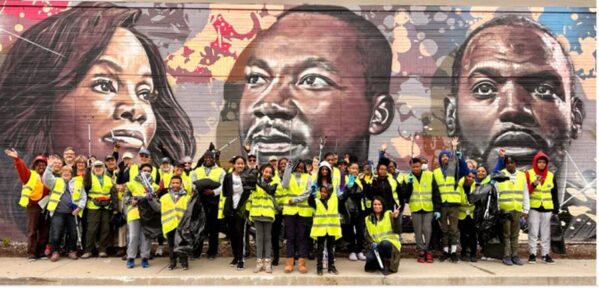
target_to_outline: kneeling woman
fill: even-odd
[[[399,209],[389,210],[384,212],[384,202],[381,197],[375,196],[372,202],[372,208],[373,212],[365,218],[365,225],[367,230],[366,237],[367,242],[371,248],[367,255],[365,267],[365,272],[374,272],[378,270],[382,270],[383,274],[386,275],[397,272],[399,266],[401,245],[399,238],[400,229],[398,219],[399,213]]]

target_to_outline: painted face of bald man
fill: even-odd
[[[462,142],[472,154],[487,160],[487,156],[494,156],[500,147],[505,147],[508,154],[514,156],[521,163],[529,163],[538,151],[546,151],[558,158],[568,146],[571,138],[572,120],[572,87],[569,63],[559,43],[551,36],[537,28],[503,25],[483,29],[471,39],[464,51],[462,58],[456,103],[456,107],[449,105],[448,110],[457,109],[457,120]]]

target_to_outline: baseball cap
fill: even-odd
[[[176,162],[176,166],[179,167],[185,168],[185,165],[186,161],[182,160],[180,160]]]
[[[129,152],[125,152],[123,156],[122,155],[122,159],[128,159],[126,158],[130,159],[133,159],[133,154]]]
[[[170,164],[171,162],[169,158],[168,157],[164,157],[161,159],[161,163],[168,163]]]
[[[96,160],[94,163],[93,161],[93,165],[94,167],[99,166],[104,166],[104,163],[102,161]]]
[[[137,153],[140,154],[151,155],[150,151],[147,149],[144,148],[142,149]]]
[[[271,161],[277,161],[278,160],[276,156],[272,155],[274,156],[270,156],[268,159],[269,163]]]
[[[104,161],[113,160],[115,160],[115,157],[111,154],[107,155],[106,155],[104,159]]]
[[[190,156],[186,156],[181,160],[183,163],[188,162],[192,162],[192,158]]]
[[[36,156],[33,160],[33,164],[34,163],[38,161],[42,161],[46,163],[47,163],[47,161],[46,157],[42,155],[40,155]]]

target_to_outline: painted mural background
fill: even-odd
[[[438,151],[449,146],[451,136],[459,136],[464,154],[489,165],[494,164],[495,147],[488,143],[488,137],[527,159],[532,150],[544,149],[551,157],[559,179],[560,197],[569,217],[564,222],[566,241],[594,241],[596,222],[596,12],[594,8],[542,7],[391,6],[310,6],[307,11],[285,13],[294,6],[266,5],[180,4],[146,3],[119,4],[59,1],[0,1],[0,77],[1,148],[16,147],[29,164],[35,153],[61,153],[68,145],[87,156],[90,137],[91,153],[101,158],[111,152],[111,130],[126,143],[123,151],[135,152],[142,146],[151,148],[157,159],[162,156],[199,158],[211,141],[218,147],[238,138],[221,153],[221,163],[242,151],[242,144],[250,144],[263,162],[271,155],[310,158],[318,154],[319,137],[328,136],[325,151],[348,152],[376,162],[380,145],[387,144],[387,153],[398,161],[399,170],[407,170],[410,155],[427,157],[433,166]],[[9,158],[1,155],[0,236],[18,240],[25,240],[25,213],[17,204],[20,186]],[[504,24],[480,30],[468,43],[478,49],[465,47],[459,68],[487,64],[487,69],[471,77],[461,72],[459,79],[453,68],[455,55],[473,31],[501,18],[521,24]],[[493,120],[516,129],[496,131]],[[475,82],[464,92],[455,84]],[[497,46],[496,53],[474,54]],[[50,21],[42,30],[35,24]],[[515,111],[501,111],[510,104]],[[509,53],[525,56],[514,59]],[[452,112],[451,99],[457,99]]]

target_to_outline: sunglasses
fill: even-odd
[[[256,162],[256,159],[248,159],[248,162]]]
[[[149,155],[141,154],[140,153],[140,157],[143,158],[149,158]]]

